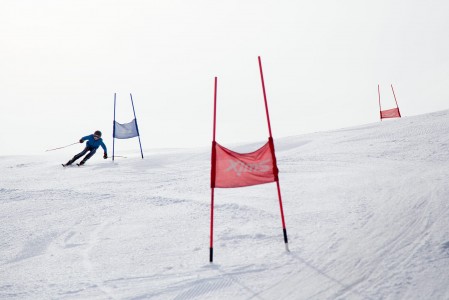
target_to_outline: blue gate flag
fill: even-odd
[[[123,124],[117,123],[119,122],[114,121],[114,138],[121,139],[125,139],[132,138],[138,136],[139,136],[136,124],[136,119],[133,119],[131,122]]]

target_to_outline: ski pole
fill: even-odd
[[[79,144],[79,142],[78,142],[64,146],[52,149],[49,149],[44,152],[52,151],[64,148],[77,144]]]

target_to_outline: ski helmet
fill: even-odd
[[[98,130],[94,132],[94,136],[96,136],[101,137],[102,135],[101,131]]]

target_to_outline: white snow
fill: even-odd
[[[174,149],[163,151],[146,151],[146,158],[140,160],[138,150],[127,158],[104,161],[99,153],[83,167],[62,168],[60,164],[81,150],[80,145],[38,156],[0,156],[0,299],[449,299],[449,110],[425,115],[385,121],[353,128],[275,139],[290,253],[285,251],[275,183],[237,189],[216,189],[214,263],[209,263],[210,177],[210,149]],[[236,150],[254,150],[267,141],[239,146]]]

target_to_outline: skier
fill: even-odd
[[[89,152],[82,160],[79,164],[76,165],[80,166],[83,165],[85,162],[95,154],[97,149],[101,146],[103,148],[104,152],[103,158],[106,159],[108,158],[107,153],[107,149],[101,137],[102,134],[101,131],[96,130],[93,134],[81,138],[79,142],[82,143],[85,141],[87,141],[85,149],[81,152],[77,154],[70,160],[65,164],[63,164],[64,167],[70,165],[88,152]]]

